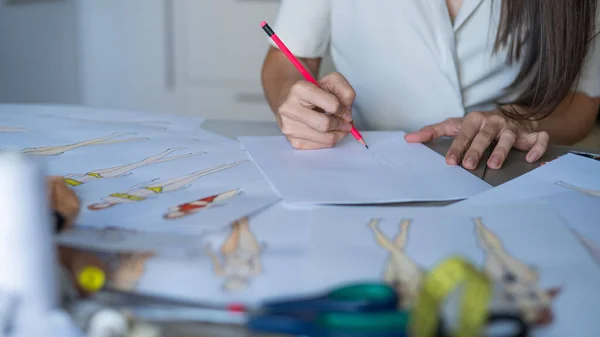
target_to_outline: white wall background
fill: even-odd
[[[257,24],[264,19],[273,21],[276,16],[279,0],[22,0],[22,4],[8,6],[6,0],[0,0],[0,102],[40,102],[78,104],[96,107],[156,111],[189,115],[199,115],[211,119],[238,120],[274,120],[262,96],[262,89],[259,83],[260,66],[268,45],[266,36]],[[217,33],[211,25],[211,21],[222,22],[226,36],[213,36]],[[231,49],[216,48],[216,41],[232,39]],[[323,73],[334,70],[330,60],[326,60]],[[215,49],[230,53],[221,58],[214,55]],[[245,52],[234,47],[243,45]]]
[[[77,33],[75,0],[51,0],[29,3],[10,5],[4,0],[0,0],[0,101],[25,102],[52,102],[75,103],[80,101],[80,95],[78,81]]]

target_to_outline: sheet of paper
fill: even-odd
[[[455,200],[473,196],[492,187],[461,167],[447,165],[444,158],[422,144],[407,144],[404,139],[404,132],[363,132],[364,140],[370,145],[367,150],[349,135],[334,148],[329,149],[306,151],[294,150],[284,137],[239,137],[243,146],[282,198],[288,203],[331,204],[372,204],[397,202]]]
[[[448,257],[462,256],[484,271],[495,281],[497,291],[492,308],[508,305],[518,309],[531,323],[543,318],[553,317],[546,325],[535,328],[534,335],[548,337],[600,335],[600,327],[597,323],[597,314],[600,310],[600,294],[597,290],[600,283],[600,271],[591,257],[547,204],[519,202],[513,205],[478,206],[458,208],[418,208],[332,207],[313,210],[310,216],[309,254],[310,258],[307,271],[311,284],[306,287],[334,287],[345,283],[361,281],[383,281],[397,288],[406,308],[411,308],[425,273]]]
[[[600,208],[600,161],[573,154],[567,154],[519,177],[477,196],[455,204],[448,207],[471,207],[475,205],[488,205],[502,203],[509,203],[530,200],[542,200],[548,202],[552,207],[577,234],[590,252],[597,260],[600,266],[600,222],[597,215]]]
[[[293,294],[303,294],[308,290],[303,288],[309,275],[305,274],[307,251],[307,227],[308,211],[290,211],[277,204],[261,212],[239,220],[223,228],[206,233],[199,244],[200,254],[186,258],[181,258],[158,256],[129,255],[116,256],[110,276],[110,285],[113,289],[151,295],[165,296],[177,299],[222,305],[242,302],[248,305],[255,305],[265,299]]]
[[[49,105],[27,104],[0,104],[0,121],[10,117],[14,121],[21,121],[27,125],[29,125],[37,119],[46,117],[55,118],[59,118],[66,122],[93,123],[107,125],[128,125],[138,127],[143,127],[164,129],[165,128],[176,133],[183,133],[187,135],[191,135],[198,130],[205,120],[201,117],[189,116],[142,111],[110,109],[104,109],[70,105]]]

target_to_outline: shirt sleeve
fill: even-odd
[[[586,94],[591,97],[600,97],[600,33],[594,37],[590,44],[587,57],[581,71],[579,80],[577,83],[576,91]],[[596,22],[596,34],[600,29],[600,9],[599,7]]]
[[[330,0],[281,0],[279,11],[274,25],[273,26],[274,31],[282,41],[296,57],[305,58],[319,58],[323,57],[327,54],[330,40]],[[272,46],[277,48],[276,44],[269,37],[269,41]]]

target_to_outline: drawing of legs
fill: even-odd
[[[116,267],[109,276],[109,285],[116,290],[123,291],[131,291],[137,288],[137,286],[145,271],[145,265],[148,259],[152,257],[154,253],[146,253],[124,254],[122,253],[117,255],[117,265]]]
[[[224,164],[211,168],[197,171],[187,175],[173,178],[164,182],[154,183],[157,179],[134,186],[126,191],[112,194],[104,198],[102,202],[92,204],[87,207],[91,210],[102,210],[113,206],[119,204],[143,201],[157,194],[172,192],[180,190],[189,187],[196,180],[203,176],[222,171],[233,167],[248,161],[249,160],[243,160],[234,163]]]
[[[137,140],[146,140],[149,138],[138,137],[140,138],[113,139],[117,137],[126,135],[128,134],[122,134],[114,133],[108,136],[101,137],[67,145],[57,146],[53,146],[34,148],[27,148],[22,150],[21,152],[33,155],[51,156],[60,155],[66,152],[82,147],[93,145],[101,145],[118,143]]]
[[[213,265],[214,271],[217,276],[224,276],[223,291],[228,292],[240,291],[248,288],[250,281],[255,277],[262,273],[261,256],[265,246],[260,244],[250,229],[247,217],[233,223],[229,235],[220,248],[220,252],[223,257],[223,265],[216,254],[211,250],[210,245],[205,246],[205,250]]]
[[[553,316],[551,308],[553,298],[560,292],[560,288],[555,288],[548,290],[542,290],[539,284],[539,275],[535,267],[529,266],[509,254],[504,247],[500,238],[493,233],[485,226],[480,218],[475,218],[476,234],[479,244],[485,255],[484,269],[488,275],[502,286],[504,293],[505,299],[521,311],[528,323],[542,325],[553,323]]]
[[[182,204],[169,208],[167,212],[162,216],[166,219],[175,219],[194,214],[200,212],[201,210],[221,204],[227,200],[228,200],[241,194],[239,189],[236,189],[225,192],[200,199],[190,202]]]
[[[205,152],[200,152],[190,153],[183,155],[169,157],[165,157],[171,153],[184,148],[179,146],[179,148],[169,149],[158,154],[133,163],[105,169],[96,170],[83,174],[71,174],[64,177],[66,183],[72,186],[78,186],[92,180],[104,178],[112,178],[125,176],[131,174],[131,171],[140,167],[189,157],[201,154],[205,154]]]
[[[398,293],[401,300],[400,307],[404,309],[410,308],[414,305],[423,277],[423,271],[405,252],[404,248],[407,242],[408,230],[411,220],[405,219],[400,224],[400,230],[392,242],[378,227],[379,219],[372,219],[368,225],[372,232],[378,245],[389,253],[384,272],[383,278],[386,283],[395,288]]]
[[[0,125],[0,133],[18,132],[23,132],[27,131],[26,129],[17,127],[3,126]]]
[[[595,197],[600,198],[600,190],[587,189],[583,188],[561,181],[556,181],[555,185],[567,188],[578,192],[591,197]]]

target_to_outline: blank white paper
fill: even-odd
[[[250,156],[286,203],[335,204],[371,204],[401,202],[459,200],[487,191],[491,186],[461,167],[448,165],[443,157],[422,144],[408,144],[404,139],[405,132],[364,132],[363,135],[370,148],[366,149],[353,138],[348,136],[334,148],[310,151],[293,149],[283,136],[264,137],[239,137],[240,141]]]

